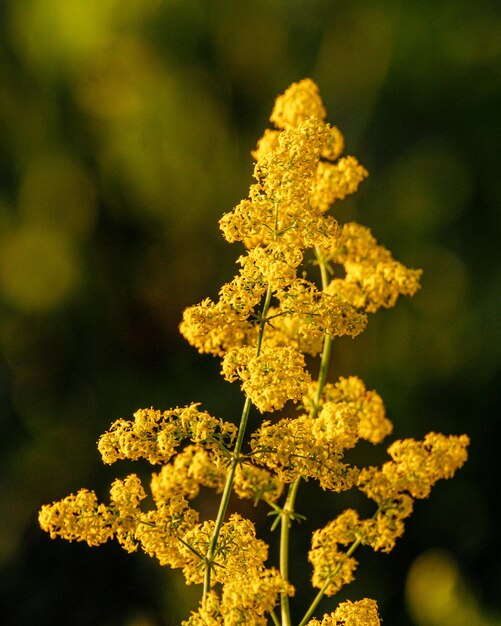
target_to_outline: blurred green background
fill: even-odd
[[[142,554],[128,555],[113,543],[97,549],[50,539],[37,528],[38,507],[85,486],[105,497],[110,480],[134,470],[147,477],[147,465],[103,467],[94,443],[117,417],[129,418],[138,407],[168,408],[198,400],[217,415],[233,420],[241,412],[240,392],[220,379],[218,361],[199,355],[180,338],[177,328],[183,308],[212,295],[231,277],[240,248],[223,242],[217,220],[247,194],[252,170],[250,151],[266,126],[275,96],[306,75],[318,81],[331,121],[345,132],[348,153],[355,154],[372,174],[357,195],[333,207],[339,221],[359,220],[406,265],[424,268],[423,287],[415,298],[374,316],[360,339],[337,341],[332,376],[357,374],[383,395],[397,437],[422,436],[430,430],[471,435],[470,461],[454,480],[438,484],[429,500],[418,502],[406,533],[390,556],[361,551],[358,578],[341,597],[376,597],[386,626],[481,626],[501,623],[500,508],[499,504],[500,268],[501,5],[487,0],[424,0],[412,3],[393,0],[255,0],[251,2],[185,0],[4,0],[0,8],[0,621],[8,626],[172,626],[196,606],[199,592]],[[311,598],[306,552],[311,531],[337,514],[350,500],[318,493],[300,495],[299,507],[309,518],[294,534],[294,575],[304,602]],[[261,509],[254,518],[265,536],[268,521]],[[208,515],[217,504],[207,496],[203,504]],[[327,600],[321,608],[332,611],[338,600]]]

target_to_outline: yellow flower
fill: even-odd
[[[359,439],[359,417],[356,411],[353,407],[346,403],[328,402],[324,403],[319,415],[313,422],[312,427],[312,433],[315,438],[316,446],[320,448],[324,446],[329,447],[341,454],[343,451],[354,447]]]
[[[309,373],[305,370],[305,363],[303,355],[292,347],[286,347],[270,348],[265,345],[258,356],[255,355],[255,348],[245,347],[228,352],[223,359],[222,368],[223,377],[230,382],[240,379],[242,383],[242,389],[261,413],[276,410],[283,407],[288,400],[296,402],[303,396],[311,380]]]
[[[409,439],[396,441],[387,449],[393,461],[383,465],[383,472],[397,487],[399,491],[408,491],[414,498],[424,498],[428,496],[433,485],[440,479],[451,478],[454,474],[467,460],[467,453],[466,449],[469,443],[469,439],[466,435],[456,436],[446,436],[442,434],[433,432],[426,435],[423,441],[419,442]]]
[[[294,128],[304,121],[311,117],[315,117],[323,120],[327,115],[320,96],[318,86],[310,79],[305,79],[292,84],[281,96],[277,97],[274,106],[270,120],[279,129]]]
[[[322,621],[315,619],[309,621],[306,626],[379,626],[381,622],[379,617],[377,603],[373,600],[368,598],[355,602],[347,601],[341,603],[335,611],[329,615],[324,615]]]
[[[312,420],[307,416],[301,416],[294,419],[283,419],[275,423],[264,421],[260,428],[251,435],[251,448],[255,462],[265,466],[276,473],[281,481],[288,483],[293,481],[300,476],[309,476],[316,471],[318,464],[316,457],[315,441],[312,431]]]
[[[140,502],[146,498],[146,494],[138,477],[134,474],[128,476],[123,480],[118,479],[114,481],[110,490],[110,497],[111,507],[115,514],[115,534],[118,541],[124,549],[130,552],[137,550],[138,544],[135,536],[135,532],[140,521],[141,513],[139,506]]]
[[[277,603],[279,594],[283,593],[291,596],[294,592],[293,586],[283,580],[279,572],[274,569],[259,568],[247,570],[243,578],[233,577],[222,585],[222,598],[212,589],[201,602],[198,611],[193,613],[188,620],[182,621],[182,626],[265,626],[268,622],[267,616],[273,609]]]
[[[237,311],[234,307],[237,301],[229,302],[221,300],[214,304],[210,299],[206,299],[199,304],[186,308],[183,313],[183,319],[179,327],[181,333],[189,343],[198,349],[200,353],[207,353],[222,357],[227,351],[253,342],[257,337],[257,327],[247,320],[247,315]],[[231,288],[227,289],[231,292]]]
[[[192,612],[190,617],[182,622],[182,626],[223,626],[224,623],[223,618],[220,599],[215,591],[211,590],[202,600],[199,610],[196,612]]]
[[[382,623],[379,618],[378,610],[376,601],[365,598],[356,602],[345,601],[341,603],[335,611],[329,615],[325,615],[321,622],[315,619],[308,622],[306,626],[378,626]]]
[[[361,438],[375,444],[379,443],[392,432],[393,426],[386,416],[385,409],[381,396],[376,391],[367,391],[365,385],[361,379],[353,375],[347,378],[341,377],[335,385],[328,383],[324,385],[320,406],[327,402],[341,403],[348,403],[356,412],[359,419],[358,431]],[[314,382],[303,399],[304,406],[309,410],[314,410],[313,402],[316,394],[317,386]]]
[[[158,559],[160,565],[166,565],[172,568],[183,568],[187,565],[187,561],[180,549],[183,545],[181,538],[198,524],[198,512],[189,506],[185,498],[181,496],[174,496],[164,502],[157,503],[157,508],[142,514],[136,529],[135,536],[145,553]]]
[[[324,213],[337,200],[342,200],[348,195],[355,193],[363,180],[368,176],[368,172],[364,167],[360,165],[356,158],[352,156],[342,158],[335,164],[321,160],[318,164],[312,186],[310,200],[310,205],[318,211]]]
[[[463,465],[467,458],[466,449],[470,439],[465,435],[448,437],[441,434],[429,433],[422,442],[411,439],[395,441],[388,449],[393,460],[383,464],[382,468],[370,467],[363,469],[360,473],[358,487],[379,505],[375,519],[365,521],[364,540],[376,550],[388,552],[394,547],[395,540],[404,533],[404,521],[413,511],[413,498],[424,498],[428,496],[433,485],[440,479],[449,478]]]
[[[380,622],[377,605],[376,601],[367,598],[356,602],[346,601],[339,605],[334,614],[336,620],[345,626],[379,626]]]
[[[304,279],[296,279],[285,289],[281,289],[276,293],[280,306],[271,308],[269,312],[269,325],[264,337],[265,344],[270,347],[291,346],[302,352],[316,356],[322,349],[325,335],[339,336],[346,335],[355,336],[364,330],[367,319],[365,315],[357,311],[352,305],[340,298],[321,291],[312,283]]]
[[[232,514],[227,522],[222,525],[213,565],[212,584],[218,583],[226,583],[235,578],[243,580],[249,571],[263,568],[268,555],[268,546],[262,541],[256,538],[255,528],[252,522],[236,514]],[[184,535],[180,551],[186,561],[183,571],[187,584],[194,583],[202,583],[204,576],[205,559],[214,528],[214,521],[210,520],[195,526]]]
[[[352,582],[358,562],[353,557],[349,557],[343,552],[338,549],[338,544],[336,534],[331,525],[327,525],[325,528],[315,531],[312,538],[312,547],[308,555],[309,560],[313,566],[312,583],[314,587],[321,589],[326,585],[325,590],[325,594],[329,596],[334,595],[346,584]]]
[[[466,462],[469,439],[466,435],[456,436],[447,436],[435,433],[429,433],[422,442],[409,439],[395,441],[388,449],[389,453],[393,460],[383,464],[381,471],[374,468],[368,468],[361,473],[360,480],[360,488],[371,498],[380,504],[400,493],[407,492],[414,498],[424,498],[428,496],[432,487],[438,480],[452,477],[456,471]]]
[[[249,200],[244,200],[230,213],[224,215],[220,221],[221,230],[228,241],[242,241],[248,243],[250,247],[267,244],[280,239],[291,247],[303,249],[312,245],[311,236],[312,230],[322,231],[322,227],[311,228],[316,211],[309,208],[309,198],[321,152],[330,136],[328,126],[316,118],[310,118],[301,122],[297,128],[291,128],[280,133],[277,137],[277,144],[273,150],[260,151],[253,175],[258,182],[250,187]],[[332,218],[325,223],[333,223]]]
[[[216,301],[206,299],[184,311],[179,331],[198,351],[222,357],[221,373],[228,382],[239,381],[246,398],[240,428],[199,409],[198,403],[167,410],[139,409],[131,420],[117,419],[97,443],[104,462],[145,459],[162,467],[151,475],[151,510],[146,510],[146,492],[135,473],[112,482],[109,505],[100,504],[94,492],[84,489],[40,510],[39,525],[52,536],[98,545],[114,537],[130,553],[139,547],[163,566],[182,569],[187,584],[204,582],[204,594],[198,610],[183,622],[183,626],[266,626],[280,598],[294,595],[294,588],[286,578],[287,523],[299,516],[292,505],[301,479],[315,479],[323,489],[339,492],[356,487],[377,503],[375,515],[364,520],[350,507],[313,534],[308,558],[313,567],[312,585],[331,597],[352,580],[357,566],[353,553],[360,543],[388,553],[404,531],[405,520],[413,511],[414,498],[426,498],[437,480],[451,477],[467,458],[468,437],[429,433],[423,441],[397,440],[388,449],[391,459],[380,467],[359,468],[344,462],[344,454],[362,439],[378,444],[393,430],[380,396],[356,377],[340,378],[335,384],[325,383],[331,338],[346,335],[354,337],[364,330],[368,313],[394,305],[399,295],[413,295],[419,288],[420,271],[406,268],[375,240],[369,229],[352,222],[341,227],[326,211],[335,202],[355,192],[368,173],[354,156],[342,156],[345,141],[339,129],[326,123],[326,112],[315,83],[308,78],[291,85],[276,101],[270,119],[276,128],[265,131],[254,152],[254,180],[247,197],[219,220],[220,228],[227,242],[242,242],[246,252],[238,258],[236,276],[220,288]],[[257,538],[254,523],[235,513],[227,517],[231,493],[243,498],[266,501],[282,523],[281,572],[265,567],[269,545]],[[342,602],[334,612],[309,621],[307,626],[378,626],[380,622],[376,602],[367,598],[356,602]],[[298,416],[264,421],[246,443],[244,435],[252,403],[261,413],[281,410],[288,401],[304,403]],[[203,488],[222,494],[217,521],[201,518],[194,505]],[[304,355],[317,356],[324,349],[318,382],[312,383]],[[323,290],[309,275],[312,266],[320,267]],[[294,483],[282,509],[278,503],[286,484]]]
[[[284,316],[299,319],[298,333],[306,336],[311,335],[313,340],[317,337],[327,335],[338,336],[349,335],[353,337],[362,332],[365,327],[367,319],[365,315],[358,312],[347,302],[337,297],[318,290],[314,284],[304,279],[296,279],[288,289],[280,291],[278,295],[280,303],[280,311]]]
[[[341,132],[338,128],[334,126],[329,126],[329,136],[321,152],[321,157],[330,161],[335,161],[341,155],[344,150],[344,138]]]
[[[375,518],[368,519],[363,521],[363,539],[365,544],[369,545],[376,551],[382,551],[388,553],[393,549],[397,539],[403,535],[405,529],[404,520],[412,514],[413,510],[413,500],[408,494],[399,494],[382,504]]]
[[[265,247],[256,247],[249,251],[247,257],[241,257],[242,262],[245,266],[252,264],[257,270],[262,277],[265,287],[269,286],[273,292],[288,287],[296,278],[297,269],[303,259],[302,250],[287,246],[279,238],[276,242],[272,242]]]
[[[325,335],[321,332],[305,332],[305,326],[303,318],[300,316],[291,314],[287,315],[277,307],[270,307],[268,314],[268,320],[269,320],[263,340],[266,346],[270,348],[290,346],[305,354],[316,356],[322,351]]]
[[[267,502],[275,502],[282,494],[284,485],[277,477],[270,472],[262,468],[246,463],[238,465],[235,475],[235,481],[233,487],[236,494],[241,498],[252,499],[256,502],[261,499]]]
[[[294,594],[294,587],[284,580],[276,569],[251,569],[246,572],[243,578],[233,578],[227,581],[223,588],[221,608],[223,613],[225,626],[264,626],[268,624],[267,616],[275,606],[281,593],[291,596]]]
[[[261,160],[267,153],[272,152],[278,148],[278,138],[280,134],[279,130],[265,129],[263,136],[259,139],[255,150],[251,152],[252,157],[257,161]]]
[[[358,469],[347,465],[341,461],[343,454],[343,444],[353,441],[353,415],[349,416],[344,425],[342,417],[336,425],[327,423],[338,418],[340,414],[333,415],[326,412],[318,422],[304,415],[294,419],[283,419],[274,424],[267,420],[251,437],[251,445],[254,461],[276,472],[280,480],[286,483],[292,482],[301,476],[318,480],[322,488],[334,491],[341,491],[351,488],[358,480]]]
[[[75,494],[71,494],[62,500],[49,505],[43,505],[38,517],[41,528],[50,534],[51,538],[61,537],[69,541],[85,541],[90,546],[96,546],[104,543],[114,535],[114,515],[104,504],[98,504],[97,497],[95,493],[86,489],[81,489]]]
[[[158,474],[152,474],[151,488],[154,499],[158,504],[175,496],[183,496],[190,500],[194,499],[199,493],[201,487],[210,487],[221,493],[226,478],[227,468],[222,456],[212,451],[208,451],[201,445],[190,445],[179,452],[171,463],[163,466]]]
[[[385,248],[378,244],[369,229],[355,223],[350,223],[343,226],[341,238],[337,246],[328,252],[324,252],[327,258],[344,266],[346,276],[342,279],[335,278],[329,285],[327,289],[329,293],[336,294],[344,298],[354,306],[372,313],[383,307],[388,308],[394,306],[399,295],[414,295],[420,287],[419,281],[422,271],[409,269],[393,259],[391,253]]]
[[[188,439],[195,443],[205,443],[208,449],[218,450],[231,443],[236,435],[236,426],[198,410],[198,404],[194,403],[186,407],[173,409],[162,412],[154,409],[141,409],[134,413],[134,421],[120,419],[114,422],[109,431],[103,434],[98,443],[98,448],[105,463],[112,463],[119,459],[128,459],[135,460],[143,457],[153,464],[169,462],[182,441]]]
[[[118,540],[127,551],[132,552],[137,549],[137,543],[133,537],[141,514],[139,504],[147,496],[137,475],[132,474],[124,480],[115,480],[110,490],[110,506],[98,503],[96,494],[86,489],[82,489],[51,505],[44,505],[39,514],[39,522],[42,529],[50,533],[51,539],[59,536],[70,541],[85,541],[91,546],[97,546],[116,536]]]

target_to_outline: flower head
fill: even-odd
[[[381,622],[379,617],[377,604],[374,600],[366,598],[356,602],[346,601],[341,603],[335,611],[329,615],[324,615],[322,621],[315,619],[309,621],[306,626],[379,626]]]

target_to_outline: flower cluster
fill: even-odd
[[[220,220],[221,231],[228,242],[242,241],[248,252],[237,260],[241,268],[236,278],[222,287],[217,303],[207,299],[185,310],[180,329],[185,338],[200,351],[223,357],[222,373],[228,381],[240,379],[243,392],[261,412],[280,410],[288,400],[297,401],[303,397],[310,382],[310,374],[306,371],[303,354],[317,355],[321,350],[325,336],[357,335],[365,328],[366,314],[342,295],[318,289],[314,282],[297,275],[308,249],[332,256],[339,245],[341,230],[336,220],[325,212],[332,202],[354,192],[367,173],[354,157],[339,158],[344,142],[338,129],[332,128],[324,121],[326,114],[316,86],[311,80],[305,80],[294,85],[277,99],[271,118],[277,129],[267,131],[255,150],[254,184],[250,187],[249,196]]]
[[[381,622],[378,613],[377,605],[374,600],[364,599],[357,602],[346,601],[340,604],[334,613],[324,616],[321,622],[316,619],[310,620],[306,626],[379,626]]]
[[[151,464],[166,463],[171,459],[182,441],[187,439],[195,443],[204,444],[207,449],[217,451],[223,446],[231,444],[235,437],[237,429],[233,424],[211,416],[206,412],[199,412],[197,403],[186,407],[161,412],[153,409],[140,409],[134,415],[134,421],[120,419],[114,422],[109,431],[102,435],[98,443],[98,447],[104,463],[110,464],[120,459],[136,460],[145,457]]]
[[[345,278],[334,278],[327,288],[327,292],[341,296],[357,308],[370,312],[375,312],[381,307],[393,307],[399,295],[414,295],[419,288],[419,279],[422,271],[409,269],[393,259],[391,253],[385,248],[377,243],[370,230],[356,223],[348,223],[343,226],[342,233],[336,249],[331,249],[328,254],[329,260],[344,266]]]
[[[251,444],[255,461],[274,471],[283,483],[289,483],[301,477],[317,479],[322,488],[338,492],[352,487],[358,480],[358,469],[342,462],[344,450],[353,447],[358,439],[358,415],[347,404],[326,403],[317,419],[304,414],[294,419],[285,418],[275,423],[267,421],[252,435]]]
[[[280,595],[292,596],[294,592],[293,587],[284,581],[276,569],[260,571],[248,571],[244,580],[237,578],[227,583],[224,587],[220,597],[214,590],[202,599],[200,609],[183,622],[183,626],[236,626],[242,625],[257,626],[266,626],[268,622],[267,615],[271,613]]]
[[[347,509],[322,529],[315,531],[309,558],[314,568],[313,585],[320,588],[327,584],[325,592],[328,596],[335,593],[345,584],[351,581],[357,562],[339,547],[352,546],[359,543],[371,546],[374,550],[388,552],[392,550],[396,541],[404,532],[404,521],[412,512],[414,499],[427,497],[432,487],[438,480],[451,477],[466,462],[469,439],[466,435],[447,437],[441,434],[429,433],[422,442],[410,439],[395,441],[387,450],[393,460],[383,464],[382,468],[370,467],[360,471],[357,487],[378,505],[376,512],[371,518],[362,520],[354,509]]]
[[[313,383],[303,401],[305,408],[312,412],[322,407],[324,403],[343,403],[349,405],[356,413],[359,419],[358,424],[358,436],[376,445],[392,432],[393,427],[391,422],[387,418],[382,398],[375,390],[367,391],[365,385],[361,379],[353,375],[347,378],[341,377],[335,385],[328,383],[324,384],[318,406],[314,404],[319,384]]]
[[[420,271],[406,268],[379,244],[368,229],[356,223],[341,225],[327,211],[331,205],[356,191],[368,174],[354,156],[343,156],[345,141],[339,129],[325,122],[326,114],[317,86],[308,78],[292,85],[276,101],[270,119],[275,128],[266,130],[254,151],[254,180],[247,197],[219,220],[224,239],[244,245],[235,278],[222,286],[215,301],[207,298],[184,311],[179,331],[196,350],[221,358],[221,374],[227,381],[240,383],[245,399],[239,426],[213,416],[195,404],[162,411],[151,408],[138,410],[132,420],[117,419],[97,443],[104,463],[144,459],[160,468],[151,474],[150,499],[135,473],[113,482],[108,503],[99,503],[95,492],[84,489],[40,510],[39,525],[52,536],[99,545],[115,537],[126,551],[141,549],[165,566],[181,569],[187,584],[204,584],[200,606],[183,622],[184,626],[265,626],[270,616],[279,624],[275,609],[280,602],[282,626],[291,626],[289,599],[295,592],[288,573],[289,532],[293,521],[301,516],[295,509],[295,496],[302,481],[315,481],[325,490],[339,492],[356,487],[376,503],[373,517],[364,520],[351,508],[313,534],[309,559],[313,567],[312,584],[321,590],[301,623],[310,626],[376,626],[380,623],[377,606],[372,599],[344,603],[321,620],[311,618],[319,597],[334,594],[353,579],[357,563],[353,555],[359,544],[387,552],[392,549],[417,498],[427,497],[436,480],[451,477],[465,462],[468,437],[428,434],[422,442],[409,439],[394,442],[388,449],[391,460],[379,467],[360,467],[345,461],[345,453],[362,440],[378,445],[393,431],[381,397],[356,376],[342,377],[332,385],[327,378],[332,341],[339,336],[356,337],[367,326],[367,314],[394,305],[400,295],[413,295],[419,288]],[[257,537],[254,522],[228,510],[231,494],[270,508],[281,528],[280,567],[267,566],[268,545]],[[202,488],[221,494],[217,519],[200,519],[196,501]],[[282,411],[288,402],[297,405],[297,412],[268,416],[249,437],[245,438],[251,408],[261,413]],[[313,375],[307,364],[321,352],[319,375]],[[312,268],[321,276],[310,276]]]
[[[260,411],[265,412],[281,409],[288,400],[299,401],[303,396],[311,381],[310,375],[305,368],[305,361],[301,352],[291,346],[279,347],[270,347],[265,345],[257,354],[253,347],[247,346],[228,352],[223,359],[222,372],[225,379],[232,382],[238,379],[242,380],[242,389]]]

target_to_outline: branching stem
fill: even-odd
[[[350,558],[361,543],[361,539],[359,538],[355,540],[346,553],[344,559],[340,561],[321,589],[317,594],[303,618],[299,624],[299,626],[303,626],[307,623],[322,599],[329,585],[335,577],[341,568],[344,560]]]
[[[280,555],[280,572],[285,581],[289,581],[289,573],[288,568],[291,519],[293,516],[295,508],[295,502],[301,478],[299,476],[294,482],[290,484],[285,504],[282,511],[281,522]],[[325,335],[316,391],[313,403],[311,414],[313,418],[317,417],[320,407],[320,403],[324,386],[327,378],[332,352],[332,335]],[[282,594],[281,598],[282,626],[291,626],[291,621],[289,599],[286,594]],[[329,276],[327,264],[317,247],[315,252],[320,269],[322,282],[322,288],[325,289],[329,280]],[[323,596],[323,593],[318,600],[317,604]]]
[[[283,579],[289,581],[289,543],[291,520],[293,516],[297,492],[300,483],[300,479],[296,479],[290,486],[286,501],[281,513],[280,557],[280,572]],[[282,593],[281,600],[282,626],[291,626],[291,622],[289,600],[286,593]]]
[[[334,570],[316,596],[298,626],[305,626],[325,594],[326,591],[329,585],[338,573],[342,566],[345,560],[351,557],[362,542],[362,538],[358,537],[352,544],[346,553],[343,559],[339,562]],[[384,505],[380,505],[371,518],[375,519],[382,509]]]
[[[231,460],[217,516],[214,529],[205,559],[206,565],[204,577],[204,581],[203,598],[209,593],[211,585],[211,576],[215,558],[218,540],[227,510],[232,490],[236,469],[240,461],[240,457],[245,435],[246,428],[250,412],[251,404],[249,397],[246,397],[242,413],[238,431],[237,438],[233,452],[231,456]],[[272,294],[271,287],[268,288],[260,317],[260,324],[256,348],[256,357],[260,354],[264,330],[266,323],[267,313],[270,306]]]

